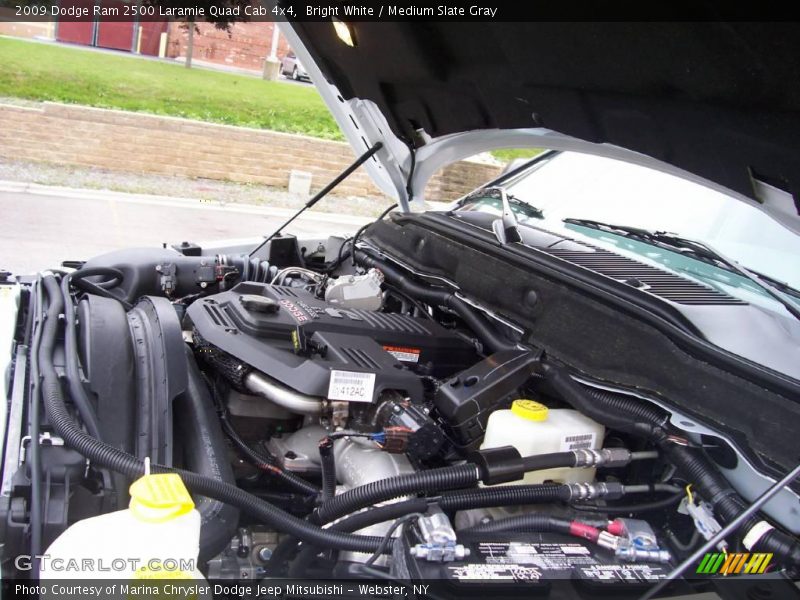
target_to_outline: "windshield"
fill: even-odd
[[[658,231],[666,231],[704,242],[745,267],[787,284],[793,288],[800,289],[800,237],[790,231],[761,211],[738,200],[690,181],[647,168],[607,158],[571,152],[551,154],[503,186],[515,200],[540,210],[541,214],[531,210],[522,211],[511,205],[521,223],[528,221],[546,229],[564,230],[564,218],[586,219]],[[499,211],[499,207],[487,202],[480,207],[472,205],[471,210]],[[573,233],[577,226],[568,226]]]

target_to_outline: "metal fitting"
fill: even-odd
[[[602,466],[610,468],[625,466],[631,461],[631,452],[624,448],[606,448],[598,450],[588,449],[573,450],[576,457],[576,467],[581,467],[588,468]]]
[[[461,560],[470,555],[470,550],[461,544],[417,544],[410,548],[410,554],[418,559],[424,559],[430,562],[451,562],[457,560]]]
[[[418,518],[416,523],[419,534],[424,543],[430,545],[440,545],[455,544],[457,540],[456,533],[447,515],[437,506],[432,506],[425,515]]]
[[[629,562],[645,562],[666,563],[670,562],[672,558],[670,554],[667,550],[655,549],[647,549],[639,548],[629,544],[625,544],[615,550],[615,556],[620,559]]]
[[[583,483],[574,483],[566,484],[570,492],[570,500],[587,500],[599,498],[612,499],[617,499],[623,496],[623,485],[617,482],[587,482]]]
[[[621,540],[619,537],[612,534],[606,531],[601,531],[599,535],[597,540],[597,544],[601,547],[611,550],[616,551],[620,544]]]

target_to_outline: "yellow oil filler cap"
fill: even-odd
[[[548,408],[544,405],[536,401],[528,399],[518,399],[513,401],[511,408],[512,413],[520,417],[530,421],[543,421],[547,420],[548,414]]]
[[[131,498],[129,505],[130,511],[137,519],[152,523],[163,523],[188,513],[195,507],[194,503],[180,476],[175,473],[163,473],[161,474],[146,474],[131,484],[129,491]]]

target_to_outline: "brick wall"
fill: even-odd
[[[126,171],[225,180],[287,188],[290,170],[297,169],[312,173],[312,191],[318,190],[353,161],[354,156],[349,144],[277,132],[198,122],[184,119],[44,102],[36,105],[22,106],[0,103],[0,158],[49,162],[66,165],[87,166]],[[444,169],[430,181],[428,197],[433,200],[452,200],[499,173],[499,168],[462,161]],[[346,196],[368,197],[381,195],[364,170],[359,169],[339,186],[334,193]]]
[[[216,28],[213,24],[197,22],[193,44],[193,59],[253,70],[262,70],[265,57],[270,53],[274,23],[264,22],[233,23],[227,31]],[[188,40],[188,28],[186,23],[172,22],[169,27],[168,34],[167,56],[171,58],[185,57]],[[288,52],[289,48],[285,38],[281,35],[277,53],[278,57],[282,57]]]
[[[28,38],[40,37],[47,38],[53,38],[54,24],[48,21],[38,22],[31,22],[15,21],[13,10],[0,8],[0,35]]]

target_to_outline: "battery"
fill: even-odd
[[[669,573],[670,565],[647,563],[625,563],[616,558],[612,552],[581,539],[556,533],[529,533],[513,532],[472,534],[465,532],[459,535],[459,541],[471,550],[468,557],[462,560],[446,563],[432,563],[416,560],[417,575],[425,579],[442,580],[437,589],[447,588],[463,596],[492,593],[504,597],[530,595],[551,598],[591,598],[608,594],[615,598],[639,595]]]

